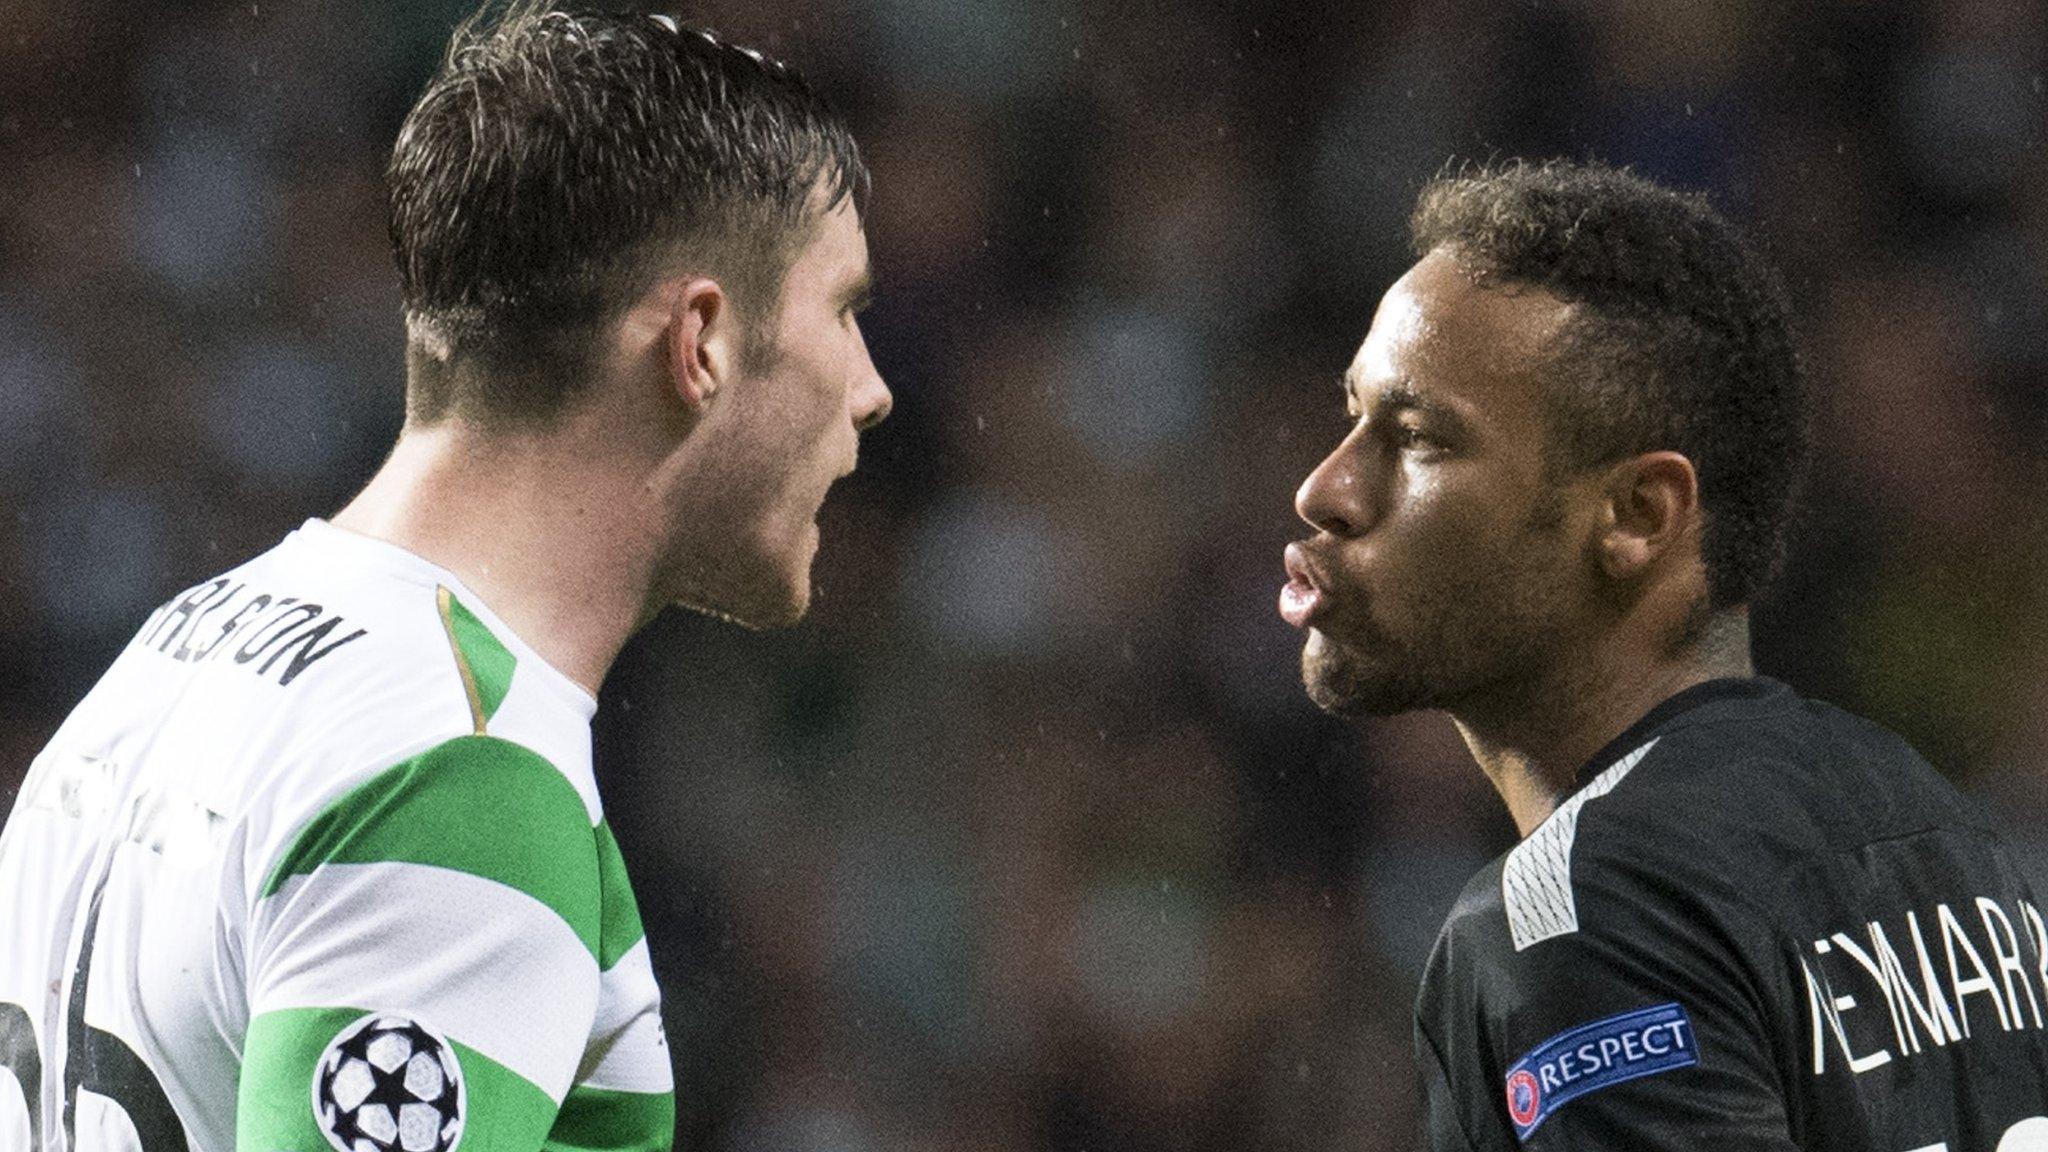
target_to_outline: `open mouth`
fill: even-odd
[[[1278,602],[1279,613],[1289,624],[1297,628],[1307,628],[1319,614],[1325,603],[1321,580],[1303,545],[1296,543],[1287,545],[1283,560],[1290,580],[1280,591]]]

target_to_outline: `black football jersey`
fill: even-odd
[[[1417,1042],[1433,1148],[1471,1152],[1541,1149],[1882,1152],[2044,1152],[2048,1146],[2048,935],[2041,908],[1985,818],[1896,735],[1765,678],[1709,681],[1665,701],[1592,760],[1579,788],[1543,825],[1467,885],[1434,947],[1419,996]]]

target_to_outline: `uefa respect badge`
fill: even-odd
[[[1629,1080],[1698,1064],[1698,1053],[1690,1021],[1681,1005],[1675,1002],[1609,1017],[1567,1030],[1536,1046],[1508,1069],[1505,1084],[1507,1108],[1518,1138],[1524,1141],[1556,1110],[1577,1097]]]

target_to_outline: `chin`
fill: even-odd
[[[1367,660],[1319,630],[1312,630],[1302,652],[1302,674],[1304,686],[1311,701],[1324,711],[1341,717],[1387,717],[1440,706],[1435,695],[1423,681],[1401,669]]]
[[[795,586],[777,584],[756,586],[743,594],[720,598],[720,603],[710,604],[685,602],[685,606],[730,622],[752,631],[766,631],[789,627],[801,621],[808,611],[811,597],[807,580]]]
[[[809,587],[806,583],[800,590],[794,590],[786,597],[771,604],[766,604],[740,623],[753,630],[764,631],[789,627],[798,623],[807,615],[811,600]]]
[[[676,605],[759,632],[793,626],[807,614],[812,596],[808,559],[800,566],[757,565],[749,572],[730,571],[713,587],[703,587],[676,597]]]

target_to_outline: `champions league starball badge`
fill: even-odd
[[[370,1013],[347,1026],[329,1043],[316,1064],[312,1087],[314,1120],[336,1152],[453,1152],[462,1136],[466,1099],[461,1070],[454,1049],[443,1037],[404,1015]]]

